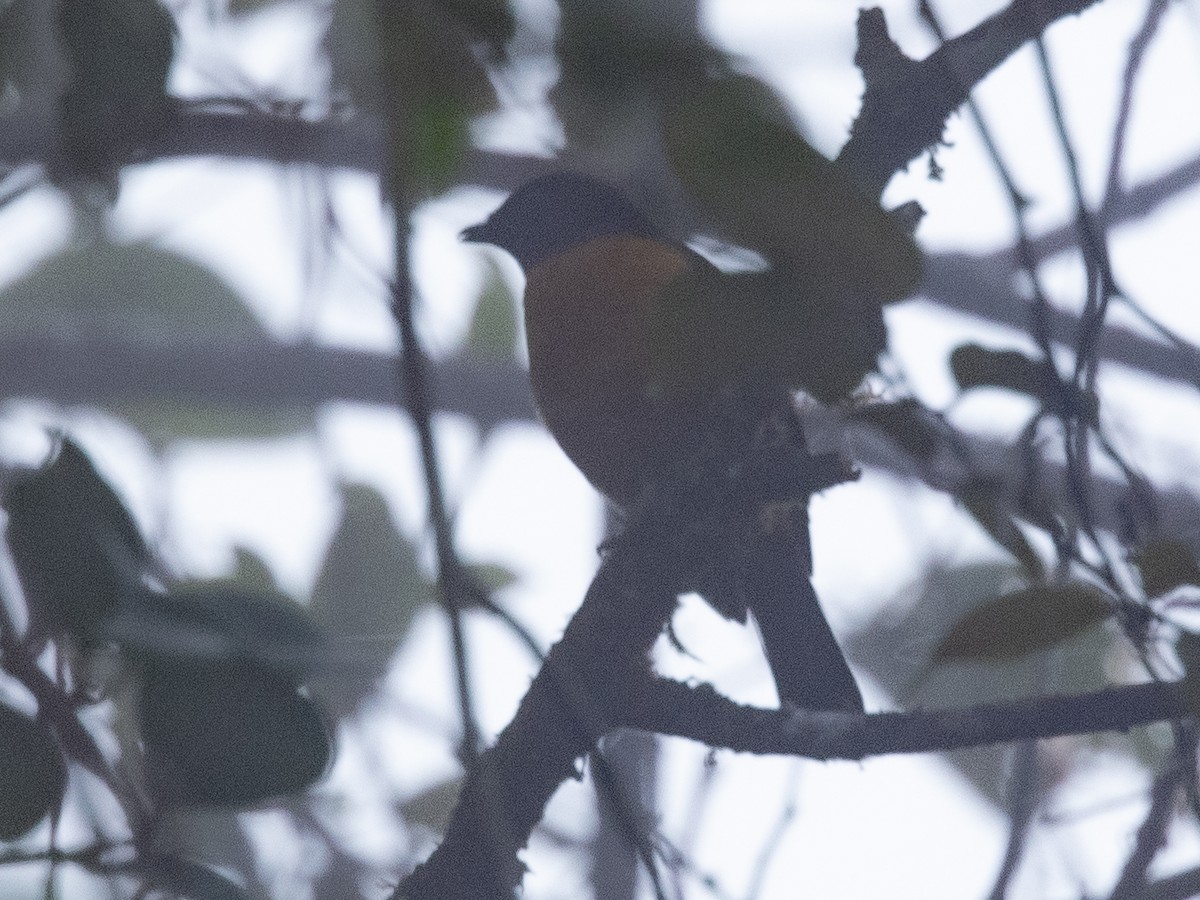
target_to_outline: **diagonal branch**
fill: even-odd
[[[962,35],[947,42],[923,60],[916,61],[904,56],[888,35],[882,11],[877,8],[861,10],[858,23],[859,49],[855,59],[867,81],[861,109],[838,159],[873,195],[881,191],[890,177],[926,149],[939,144],[947,118],[965,102],[970,91],[1007,58],[1063,16],[1080,13],[1098,0],[1015,0],[1008,7]]]
[[[590,751],[599,737],[616,727],[636,727],[741,752],[857,760],[874,755],[948,750],[993,743],[1128,728],[1187,715],[1177,686],[1159,683],[1117,687],[1078,696],[1054,696],[960,710],[865,715],[744,707],[720,695],[710,686],[695,687],[649,676],[645,657],[675,605],[675,593],[663,573],[674,569],[670,562],[696,542],[689,529],[665,527],[660,522],[635,524],[616,548],[609,552],[584,601],[524,697],[516,716],[470,774],[441,846],[397,888],[394,898],[510,898],[523,873],[517,856],[559,785],[577,773],[578,760]]]

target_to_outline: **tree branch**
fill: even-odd
[[[947,751],[998,743],[1106,731],[1118,731],[1188,715],[1176,685],[1155,683],[1116,687],[1079,695],[1053,696],[952,710],[862,715],[789,709],[768,709],[743,706],[718,694],[710,685],[694,687],[664,679],[652,679],[639,694],[637,706],[625,709],[618,724],[699,741],[709,746],[757,754],[783,754],[819,760],[860,760],[870,756],[906,753]]]
[[[675,593],[663,573],[676,569],[670,562],[695,544],[687,529],[665,528],[660,523],[636,525],[605,559],[581,606],[524,697],[516,716],[470,774],[442,844],[396,891],[394,898],[509,898],[523,873],[516,858],[560,783],[577,774],[577,762],[605,732],[617,727],[636,727],[741,752],[794,755],[823,760],[859,760],[871,755],[940,751],[1008,741],[1131,728],[1188,714],[1176,685],[1155,683],[1112,688],[1084,695],[1047,697],[959,710],[868,715],[753,708],[734,703],[706,685],[697,688],[647,675],[646,655],[675,605]]]
[[[861,110],[837,159],[873,194],[879,194],[892,175],[925,150],[939,143],[948,117],[965,102],[970,91],[1007,58],[1061,17],[1083,11],[1098,0],[1015,0],[1008,7],[962,35],[947,42],[920,62],[905,57],[889,36],[883,14],[878,8],[861,10],[858,22],[858,52],[855,58],[867,83]]]
[[[609,728],[620,708],[631,703],[630,689],[641,681],[634,674],[645,668],[648,653],[676,603],[675,593],[665,581],[663,557],[674,554],[668,531],[657,527],[637,531],[646,540],[624,541],[606,557],[583,602],[526,693],[515,716],[468,777],[444,839],[438,849],[397,888],[394,898],[510,898],[523,873],[516,857],[542,815],[547,802],[561,783],[577,774],[576,763]]]

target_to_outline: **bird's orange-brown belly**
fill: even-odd
[[[525,295],[525,313],[533,392],[545,423],[569,457],[598,489],[622,506],[633,501],[652,474],[681,438],[695,412],[696,400],[677,391],[666,397],[651,379],[650,352],[646,332],[646,315],[666,285],[688,265],[683,251],[655,241],[628,236],[611,236],[594,239],[536,266],[528,278]]]

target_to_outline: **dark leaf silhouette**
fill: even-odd
[[[143,663],[140,716],[148,776],[157,795],[166,800],[184,803],[240,806],[305,790],[325,773],[331,756],[331,738],[317,705],[299,690],[295,682],[253,662],[239,661],[220,663],[187,663],[176,660],[152,659]]]
[[[61,803],[66,785],[66,770],[60,751],[44,726],[0,703],[0,840],[15,840],[32,829],[53,809]]]
[[[100,622],[114,610],[122,594],[138,583],[143,572],[151,566],[150,554],[128,511],[76,443],[63,437],[51,461],[34,474],[12,485],[3,500],[9,515],[8,541],[29,609],[34,632],[45,636],[66,632],[79,639],[90,640]]]

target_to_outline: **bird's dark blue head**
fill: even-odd
[[[644,214],[611,185],[598,179],[576,173],[559,172],[539,177],[521,186],[484,222],[464,230],[460,235],[467,241],[493,244],[511,253],[526,271],[553,255],[597,237],[609,235],[631,235],[654,238],[660,234]]]

